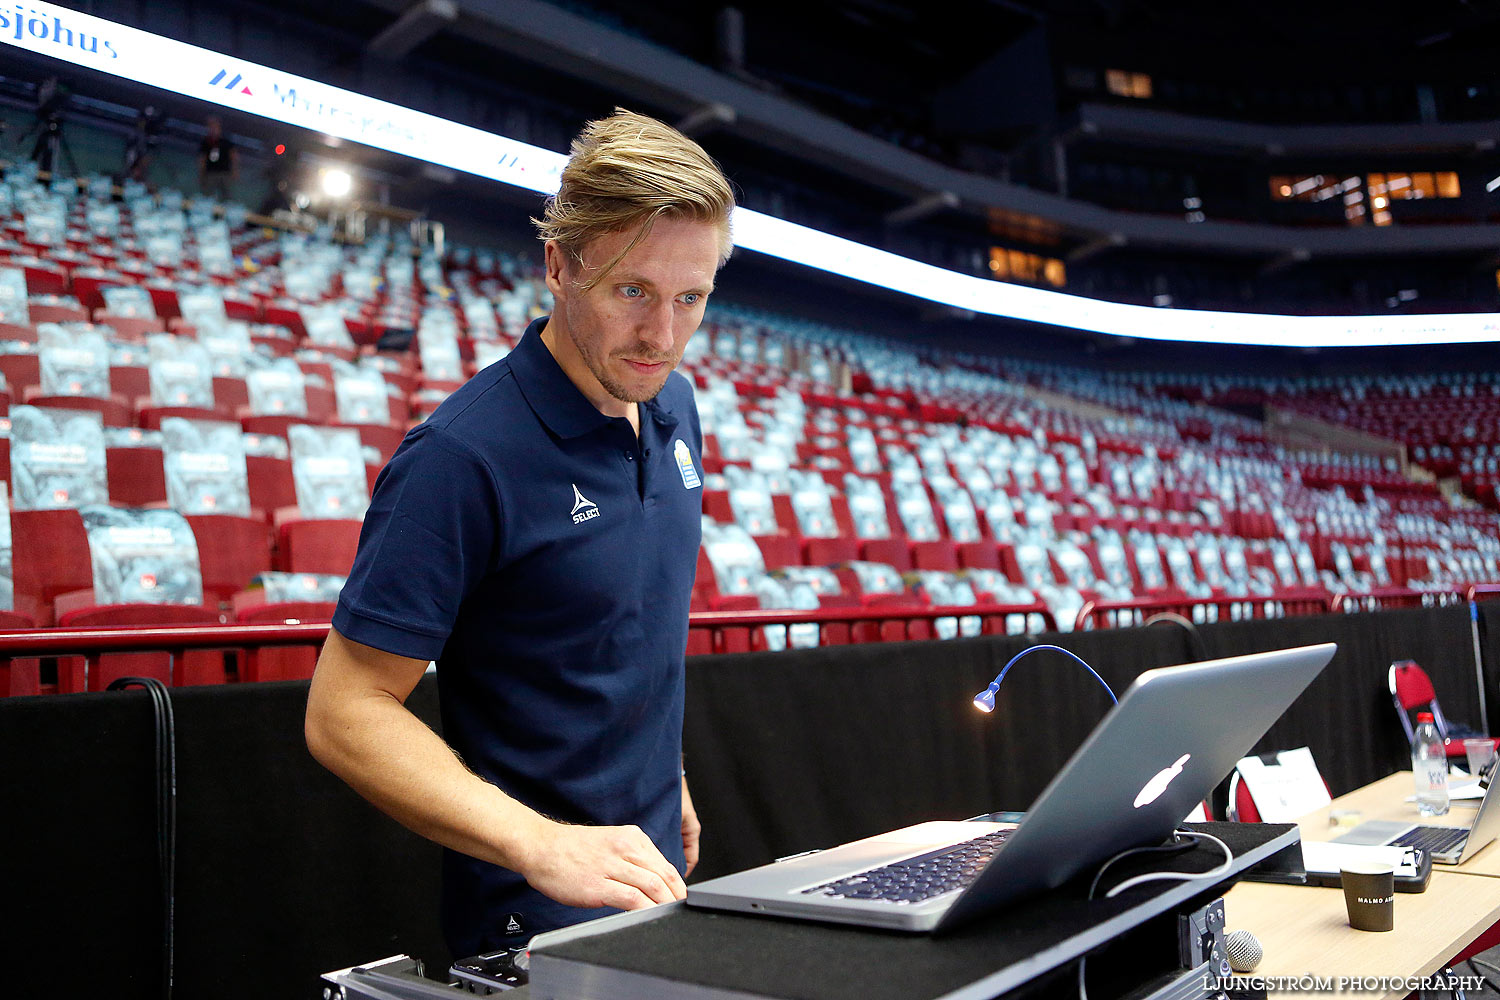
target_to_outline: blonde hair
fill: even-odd
[[[633,238],[625,248],[580,287],[585,291],[593,287],[648,235],[657,219],[666,216],[715,224],[722,231],[719,266],[727,260],[733,248],[729,222],[734,203],[732,188],[720,168],[695,141],[656,119],[618,108],[609,117],[588,123],[573,142],[558,193],[548,200],[541,219],[531,219],[543,241],[554,241],[580,264],[584,248],[597,237],[637,229]]]

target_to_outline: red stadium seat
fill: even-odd
[[[0,323],[0,340],[30,343],[37,343],[38,337],[35,327],[29,324],[21,325],[6,323]]]
[[[404,438],[407,429],[401,426],[389,425],[335,423],[330,426],[357,430],[362,444],[373,447],[380,452],[382,465],[389,460]]]
[[[290,459],[261,456],[246,456],[246,462],[250,502],[253,509],[262,512],[268,520],[277,509],[295,506],[297,501]]]
[[[13,399],[23,399],[26,388],[40,386],[40,362],[37,354],[0,354],[0,375],[3,375]]]
[[[249,682],[308,679],[312,676],[318,657],[318,648],[301,646],[269,646],[247,649],[242,660],[241,680]],[[242,624],[283,624],[289,622],[331,622],[336,606],[336,602],[311,602],[305,601],[265,603],[263,592],[257,590],[234,595],[235,620]]]
[[[93,586],[91,554],[82,520],[77,510],[11,511],[13,558],[14,609],[45,627],[55,622],[54,603],[59,594],[89,589]]]
[[[299,338],[305,338],[307,333],[299,310],[295,308],[268,305],[264,311],[264,321],[268,324],[282,326],[288,328]]]
[[[766,569],[770,570],[788,566],[801,565],[801,544],[798,539],[785,535],[754,536],[754,539],[762,553]]]
[[[32,393],[27,400],[27,405],[49,408],[74,409],[99,413],[104,426],[117,427],[129,427],[133,425],[130,407],[120,399],[105,399],[90,397],[65,395],[55,396],[44,396]]]
[[[888,539],[872,539],[864,541],[861,546],[861,558],[866,561],[884,563],[894,566],[898,571],[904,572],[911,571],[914,567],[910,545],[905,538],[892,538]]]
[[[95,666],[84,675],[75,664],[58,662],[59,693],[85,690],[102,692],[117,678],[129,676],[153,677],[168,685],[179,686],[222,683],[226,681],[225,652],[220,650],[190,650],[176,658],[167,652],[113,653],[99,654]],[[220,623],[218,612],[198,606],[133,604],[80,607],[60,614],[58,623],[61,627],[195,625],[216,625]],[[82,658],[62,658],[71,661]]]
[[[247,433],[288,437],[288,429],[295,424],[307,424],[311,422],[307,416],[279,414],[268,414],[250,415],[246,414],[238,419],[243,430]]]
[[[334,420],[337,414],[336,399],[332,388],[325,386],[307,385],[304,390],[305,394],[307,414],[305,422],[313,424],[326,424]]]
[[[40,661],[34,658],[0,661],[0,697],[40,694]],[[14,612],[0,611],[0,632],[22,631],[36,628],[36,623],[28,616]]]
[[[197,541],[205,604],[217,605],[229,601],[248,586],[257,574],[271,570],[272,562],[269,530],[264,520],[228,515],[186,515],[187,520]]]
[[[138,400],[150,396],[149,368],[142,366],[111,366],[110,371],[110,384],[112,393],[118,394],[126,400]]]
[[[74,294],[85,308],[102,311],[107,307],[101,289],[108,287],[123,287],[124,283],[118,279],[93,275],[83,275],[75,273],[72,280]]]
[[[122,316],[114,315],[102,310],[95,310],[93,322],[100,325],[106,325],[113,329],[119,339],[133,341],[144,341],[149,334],[165,332],[166,328],[163,321],[154,317]]]
[[[159,448],[126,448],[106,448],[107,478],[110,500],[114,506],[137,507],[167,503],[167,495],[162,452]]]
[[[1001,568],[999,549],[995,543],[981,541],[960,543],[957,552],[959,564],[966,569],[992,569],[997,570]]]
[[[32,303],[29,307],[30,320],[34,323],[59,323],[72,322],[85,323],[89,321],[89,313],[84,307],[61,304],[44,304]]]
[[[921,570],[947,571],[951,572],[959,570],[959,564],[956,543],[944,540],[916,541],[911,544],[911,551],[914,568]]]
[[[144,429],[160,430],[162,419],[169,417],[179,417],[191,420],[216,421],[224,421],[232,419],[228,413],[216,409],[200,407],[144,405],[137,409],[137,424]]]
[[[278,569],[290,572],[319,573],[347,575],[351,569],[358,544],[362,522],[355,520],[333,519],[299,519],[283,522],[279,527],[276,561]]]
[[[703,512],[718,523],[727,524],[736,523],[728,491],[705,489],[703,495]]]
[[[841,564],[859,559],[859,541],[851,537],[839,537],[837,538],[810,538],[805,541],[805,556],[806,564],[812,566],[828,566]]]
[[[244,379],[235,377],[214,376],[213,381],[215,408],[230,414],[238,414],[241,409],[249,406],[248,388]]]

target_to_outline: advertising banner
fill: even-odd
[[[210,408],[214,406],[211,359],[207,351],[201,344],[168,334],[156,334],[149,338],[149,380],[152,401],[157,405],[170,406],[186,406]]]
[[[182,515],[173,510],[116,508],[103,505],[90,505],[80,508],[92,559],[95,603],[102,605],[132,603],[197,605],[202,603],[202,580],[195,535]]]
[[[257,575],[252,582],[252,587],[260,587],[264,592],[266,603],[307,602],[336,603],[347,577],[339,575],[279,572],[266,572]]]
[[[109,365],[109,351],[104,337],[98,331],[73,329],[56,323],[43,323],[38,326],[38,338],[41,394],[47,396],[76,396],[94,398],[108,398],[110,394]]]
[[[12,534],[8,488],[8,484],[0,480],[0,611],[14,611],[14,592]]]
[[[318,427],[298,424],[288,428],[294,483],[299,509],[305,518],[362,519],[369,502],[368,486],[358,432],[351,429]]]
[[[336,361],[333,366],[334,376],[334,386],[339,422],[361,424],[387,424],[390,420],[387,383],[379,372]]]
[[[172,508],[183,514],[229,514],[244,517],[250,516],[247,473],[241,427],[235,423],[167,417],[162,420],[163,458],[168,500]]]
[[[11,429],[12,508],[21,511],[72,508],[87,504],[108,502],[104,440],[101,415],[90,411],[15,405],[10,408]]]
[[[30,322],[24,270],[13,267],[0,268],[0,322],[16,325],[24,325]]]
[[[251,413],[257,415],[278,415],[307,416],[304,375],[298,365],[292,358],[280,358],[250,371],[245,375]]]
[[[101,289],[107,311],[112,314],[125,317],[156,318],[156,313],[154,304],[147,289],[137,286],[109,286]]]

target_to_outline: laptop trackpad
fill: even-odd
[[[1366,845],[1384,845],[1412,828],[1412,824],[1405,822],[1372,820],[1360,824],[1349,833],[1334,839],[1334,843]]]

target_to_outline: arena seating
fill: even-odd
[[[953,607],[932,629],[939,636],[965,634],[964,606],[1042,602],[1067,629],[1089,603],[1233,598],[1270,607],[1296,593],[1367,595],[1390,587],[1444,593],[1500,578],[1494,495],[1500,456],[1500,383],[1492,376],[1266,383],[1175,374],[1105,374],[1082,368],[937,353],[717,302],[680,368],[695,384],[704,433],[704,543],[692,607],[699,610]],[[16,404],[90,410],[105,424],[108,496],[115,507],[167,507],[161,426],[169,416],[238,423],[245,456],[250,516],[191,513],[209,620],[259,621],[331,615],[328,601],[264,603],[245,596],[264,572],[345,574],[357,543],[359,518],[301,509],[290,440],[297,425],[354,429],[360,440],[366,494],[405,432],[481,366],[504,356],[548,300],[536,261],[463,247],[441,257],[398,236],[342,247],[328,233],[288,233],[250,226],[242,209],[188,204],[180,195],[128,186],[118,201],[99,178],[44,187],[23,170],[5,176],[14,210],[0,225],[0,265],[25,275],[25,313],[0,316],[0,391]],[[60,621],[60,596],[92,586],[88,544],[76,511],[14,512],[15,610],[46,627]],[[1252,399],[1374,434],[1400,434],[1423,469],[1459,477],[1468,497],[1454,497],[1395,461],[1335,452],[1300,452],[1269,441],[1261,423],[1208,404]],[[108,381],[95,396],[44,386],[45,342],[57,331],[101,334],[109,354]],[[212,366],[212,393],[186,404],[163,392],[151,354],[180,345],[201,347]],[[241,667],[245,677],[306,676],[308,656],[265,656]],[[753,649],[818,642],[818,631],[768,628]],[[823,642],[879,637],[880,629],[825,629]],[[36,217],[62,217],[53,241],[37,242]]]

